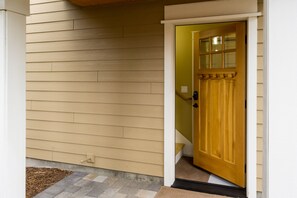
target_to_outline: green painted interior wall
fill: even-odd
[[[193,89],[192,88],[192,63],[193,59],[192,54],[192,33],[198,31],[202,31],[210,28],[214,28],[231,23],[221,23],[219,24],[192,25],[190,26],[177,26],[176,29],[176,82],[175,87],[176,85],[176,91],[181,92],[181,86],[188,86],[188,94],[182,94],[186,99],[192,96]],[[175,99],[176,117],[175,116],[176,129],[185,137],[192,143],[192,101],[185,101],[180,97],[176,95]]]
[[[181,86],[188,86],[188,93],[183,95],[187,98],[191,97],[192,93],[192,35],[191,26],[177,26],[176,29],[176,87],[176,91],[181,92]],[[176,118],[176,129],[183,134],[183,136],[187,138],[192,143],[192,101],[185,101],[180,97],[176,95],[175,100],[176,98],[176,114],[175,112]]]

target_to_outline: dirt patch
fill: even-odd
[[[65,177],[71,174],[72,172],[64,170],[62,170],[54,168],[39,168],[27,167],[26,170],[26,198],[31,198],[57,182],[61,180]]]

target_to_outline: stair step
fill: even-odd
[[[176,143],[175,146],[175,155],[177,155],[181,150],[182,152],[182,150],[185,145],[186,144],[180,143]]]

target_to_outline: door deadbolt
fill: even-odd
[[[194,100],[198,100],[198,91],[194,91],[193,94],[193,96],[192,96]]]

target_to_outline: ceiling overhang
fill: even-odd
[[[139,1],[144,1],[142,0],[68,0],[71,2],[76,5],[83,6],[87,6],[104,5],[110,4],[123,3],[129,3]]]

